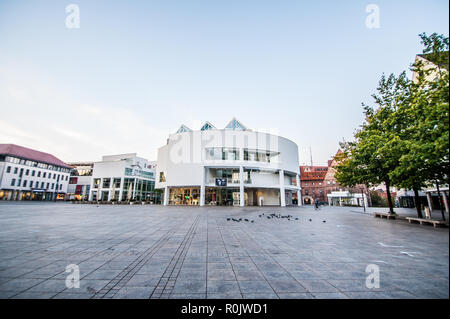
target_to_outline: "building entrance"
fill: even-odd
[[[169,203],[171,205],[199,205],[200,193],[200,189],[198,188],[171,188],[170,190]]]
[[[240,202],[239,203],[240,195],[239,188],[206,188],[205,205],[230,206],[239,206]]]

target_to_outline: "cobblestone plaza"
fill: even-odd
[[[381,220],[360,212],[361,208],[325,207],[316,212],[312,207],[246,207],[242,208],[133,205],[94,205],[54,203],[0,203],[0,298],[265,298],[448,298],[449,284],[449,229],[409,224],[403,221]],[[78,265],[80,274],[80,288],[66,288],[66,267],[71,264]],[[366,267],[371,264],[379,266],[380,288],[366,288]]]

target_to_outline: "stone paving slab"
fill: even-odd
[[[190,207],[83,205],[63,203],[15,202],[0,202],[0,298],[53,298],[57,299],[122,298],[144,299],[163,298],[192,299],[215,298],[328,299],[367,298],[371,299],[448,298],[449,284],[449,229],[407,224],[404,220],[376,220],[371,215],[360,213],[355,208],[325,207],[316,212],[310,207]],[[80,272],[80,288],[66,288],[66,265],[77,264]],[[376,265],[380,272],[380,288],[367,288],[366,283],[368,265]],[[283,218],[265,218],[271,213],[294,216],[290,220]],[[226,221],[230,217],[244,220],[240,222]],[[255,223],[245,222],[245,217]]]

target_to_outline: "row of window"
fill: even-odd
[[[70,169],[62,167],[44,163],[19,158],[10,156],[6,156],[5,161],[6,162],[7,162],[34,167],[45,169],[58,171],[66,173],[70,173]]]
[[[217,148],[206,148],[206,160],[240,160],[240,150],[235,148],[215,147]],[[244,161],[254,161],[270,163],[272,161],[273,163],[274,159],[280,154],[277,152],[244,149],[243,153],[243,157]]]
[[[331,181],[327,181],[328,186],[329,185],[332,183],[333,185],[337,183],[335,181],[329,182]],[[308,183],[304,183],[303,187],[304,186],[308,186]],[[322,182],[319,182],[318,185],[321,186],[322,184]],[[314,182],[311,183],[313,187],[315,184]]]
[[[45,188],[45,182],[40,182],[40,188],[39,185],[39,181],[30,181],[24,180],[18,179],[16,184],[16,180],[17,179],[13,178],[10,185],[12,186],[21,187],[19,186],[33,188],[50,189],[54,190],[56,185],[56,190],[62,190],[63,185],[61,184],[57,185],[59,184],[51,183],[47,182]]]
[[[121,186],[121,178],[103,178],[102,188],[110,188],[111,186],[114,188],[120,188]],[[93,181],[94,188],[99,188],[99,186],[101,182],[101,178],[94,178]]]
[[[140,170],[134,170],[134,172],[132,168],[125,168],[125,175],[128,176],[140,176],[146,178],[153,178],[155,173],[146,171]]]
[[[14,174],[18,174],[18,172],[20,177],[22,177],[24,173],[26,177],[30,175],[30,169],[23,170],[25,169],[21,168],[20,167],[20,172],[18,168],[19,167],[14,167],[13,175]],[[61,181],[67,181],[68,179],[68,175],[66,175],[66,176],[54,173],[48,173],[48,177],[50,180],[53,176],[53,179],[59,179],[59,177]],[[37,171],[36,175],[36,170],[31,170],[31,176],[35,177],[33,176],[41,177],[41,171]],[[7,166],[6,171],[6,173],[11,173],[12,169],[12,167],[11,166]],[[46,178],[47,176],[47,172],[43,172],[42,177],[42,178]]]
[[[113,191],[103,190],[99,192],[98,190],[92,190],[92,200],[98,200],[107,201],[110,194],[112,200],[129,200],[134,198],[139,200],[143,199],[147,199],[153,194],[154,186],[154,181],[142,180],[136,180],[133,178],[124,178],[122,193],[122,198],[120,198],[120,191],[118,190]],[[93,185],[99,185],[100,181],[98,183]],[[113,179],[116,180],[116,178]],[[101,180],[97,179],[95,180]]]

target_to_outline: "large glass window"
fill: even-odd
[[[101,201],[107,201],[108,199],[109,191],[102,191],[101,196]]]
[[[119,178],[114,178],[113,183],[113,187],[116,188],[120,188],[121,186],[121,179]]]
[[[239,150],[235,148],[207,148],[205,149],[206,153],[206,159],[209,160],[239,160]]]
[[[215,179],[218,178],[223,179],[227,179],[228,184],[229,183],[240,183],[240,176],[239,169],[231,169],[215,168],[211,168],[210,172],[211,174],[211,179],[208,183],[215,183]]]
[[[145,200],[149,200],[152,196],[154,188],[154,181],[152,181],[137,179],[136,182],[136,186],[134,192],[134,197],[136,200],[140,200],[144,201]]]
[[[124,178],[122,200],[129,200],[133,199],[134,181],[136,180],[133,178]]]
[[[239,192],[239,188],[206,188],[205,199],[205,205],[217,205],[230,206],[239,205],[239,198],[240,194]]]
[[[239,160],[239,151],[238,149],[230,148],[223,148],[222,159],[225,160]]]
[[[103,186],[101,187],[105,188],[109,188],[110,186],[111,179],[109,178],[104,178],[103,181]]]
[[[100,178],[94,178],[93,181],[93,186],[95,189],[99,188],[100,182]]]
[[[172,188],[170,189],[169,200],[169,204],[172,205],[199,205],[200,193],[200,189],[198,188]]]
[[[244,160],[247,161],[252,161],[265,162],[269,163],[274,161],[274,159],[276,159],[279,154],[278,152],[255,150],[244,149]]]

